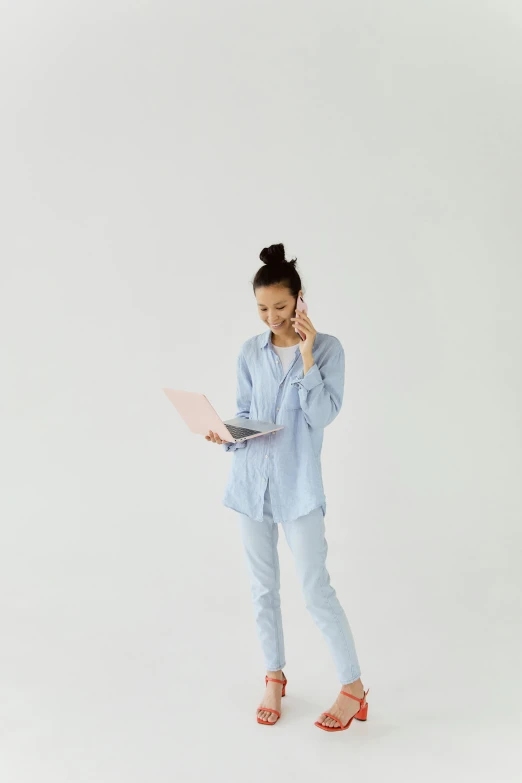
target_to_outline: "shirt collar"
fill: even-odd
[[[264,334],[263,337],[261,346],[262,348],[266,348],[270,345],[272,345],[271,337],[271,333],[272,335],[271,329],[267,329]],[[296,344],[295,349],[296,347],[296,353],[299,349],[299,344]]]

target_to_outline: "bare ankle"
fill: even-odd
[[[342,689],[347,691],[353,694],[360,692],[364,692],[363,684],[360,678],[359,679],[351,683],[343,685]]]

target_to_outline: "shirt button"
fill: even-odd
[[[281,409],[279,407],[275,409],[278,411]]]

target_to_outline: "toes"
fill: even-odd
[[[339,723],[343,724],[347,722],[341,718],[334,720],[328,716],[325,712],[322,712],[319,718],[317,718],[317,722],[329,729],[336,729],[340,728]],[[333,714],[335,715],[335,711]]]
[[[274,713],[258,708],[258,717],[262,720],[268,721],[272,723],[276,721],[278,716]]]
[[[323,713],[318,719],[318,722],[322,725],[326,727],[333,728],[337,727],[339,725],[334,720],[327,716]]]

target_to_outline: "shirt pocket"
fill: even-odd
[[[290,410],[299,409],[301,406],[298,388],[298,386],[289,383],[285,390],[283,400],[282,398],[281,406],[283,409]]]

